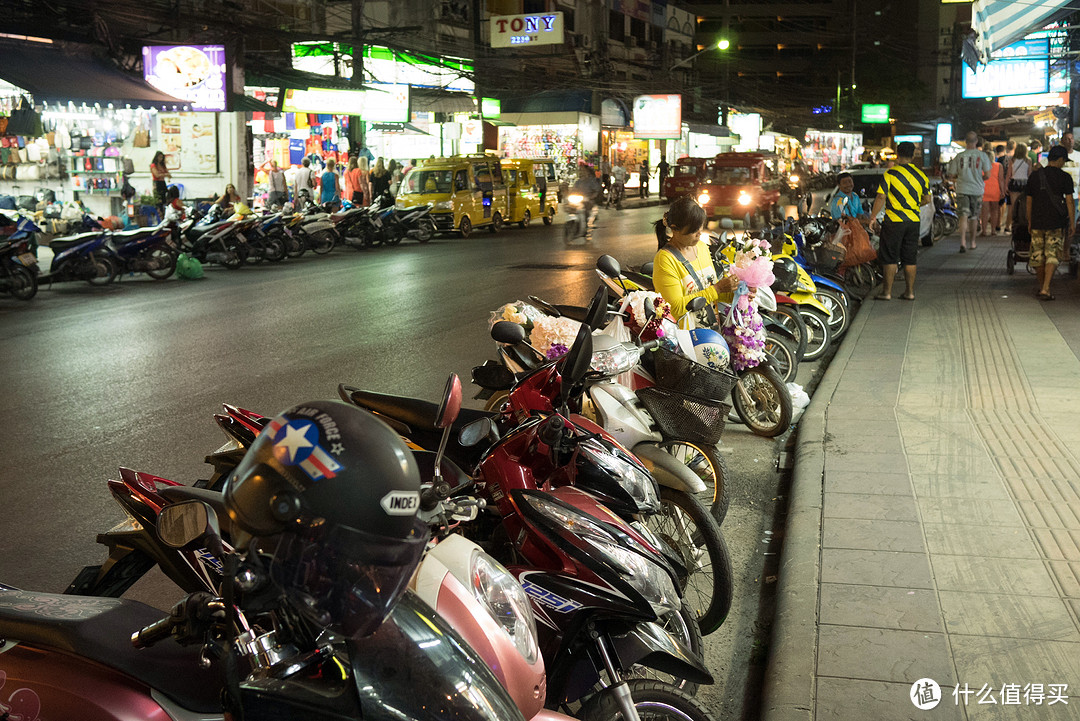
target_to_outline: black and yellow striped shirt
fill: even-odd
[[[920,210],[921,200],[929,191],[929,182],[925,174],[913,164],[897,165],[887,171],[883,177],[878,192],[886,197],[885,219],[894,222],[920,222]]]

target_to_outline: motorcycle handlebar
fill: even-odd
[[[659,338],[643,343],[641,347],[643,351],[655,349],[661,345],[661,340]]]
[[[132,634],[131,638],[131,642],[134,648],[139,649],[147,648],[169,637],[171,634],[175,624],[174,618],[170,615]]]

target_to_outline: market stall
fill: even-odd
[[[815,172],[824,172],[835,171],[859,161],[863,148],[863,134],[808,129],[804,136],[803,156],[806,163]]]

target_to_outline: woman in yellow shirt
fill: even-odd
[[[691,299],[702,295],[711,305],[719,300],[729,302],[738,284],[738,279],[730,275],[719,277],[712,262],[707,245],[700,245],[700,234],[707,219],[706,213],[691,196],[683,196],[674,201],[668,211],[654,226],[659,248],[653,259],[653,282],[655,290],[670,304],[675,318],[679,318],[686,313],[686,306]],[[684,261],[693,269],[693,273],[685,266]]]

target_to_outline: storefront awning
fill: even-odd
[[[1038,2],[1018,2],[1014,0],[976,0],[972,8],[972,26],[977,34],[975,45],[981,61],[986,62],[992,53],[1005,47],[1072,11],[1069,7],[1071,0],[1042,0]]]
[[[164,109],[189,109],[188,102],[168,95],[151,86],[142,79],[125,73],[94,55],[87,49],[65,44],[12,43],[4,42],[0,44],[0,78],[30,93],[36,103],[55,102],[102,103]]]
[[[475,113],[477,108],[472,96],[466,93],[426,88],[412,87],[410,91],[410,103],[412,112],[467,113]]]

